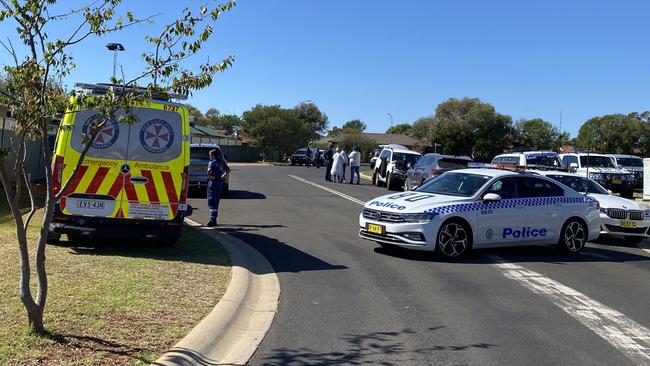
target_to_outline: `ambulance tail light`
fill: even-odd
[[[185,166],[182,175],[182,182],[180,198],[180,203],[185,203],[187,200],[187,194],[189,187],[189,166]]]
[[[56,194],[60,191],[62,183],[62,178],[64,167],[64,157],[57,155],[54,164],[52,173],[54,182],[53,187],[53,193]]]

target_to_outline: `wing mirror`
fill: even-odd
[[[503,198],[499,195],[494,193],[488,193],[483,196],[483,201],[486,202],[494,202],[499,201]]]
[[[578,164],[576,163],[572,163],[569,165],[569,169],[572,173],[573,172],[577,171],[578,167]]]

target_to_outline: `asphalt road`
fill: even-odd
[[[219,229],[247,242],[268,258],[279,276],[281,291],[279,311],[269,332],[251,361],[250,365],[343,365],[621,365],[650,364],[650,360],[642,358],[650,349],[630,344],[624,333],[629,329],[633,337],[650,328],[650,255],[643,250],[618,243],[592,243],[578,256],[564,256],[551,247],[536,247],[478,250],[459,262],[445,262],[425,253],[382,250],[377,244],[357,238],[360,204],[294,178],[290,174],[364,201],[386,193],[385,188],[377,188],[362,180],[362,186],[324,182],[324,169],[273,166],[269,167],[236,167],[231,174],[231,196],[221,201]],[[190,203],[195,207],[194,220],[207,223],[208,215],[205,199],[193,199]]]

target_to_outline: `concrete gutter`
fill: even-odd
[[[365,171],[360,173],[361,178],[362,178],[366,180],[372,181],[372,172],[370,171]]]
[[[185,219],[187,224],[205,233],[215,239],[229,252],[232,265],[232,278],[226,293],[213,310],[186,336],[153,364],[157,366],[186,365],[245,365],[254,353],[269,329],[278,308],[280,289],[278,278],[270,263],[261,254],[241,240],[211,228],[206,228],[191,220]]]

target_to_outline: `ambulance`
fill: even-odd
[[[162,97],[153,97],[152,101],[131,108],[131,113],[138,118],[136,123],[119,123],[119,117],[124,114],[123,110],[117,112],[115,118],[100,126],[101,114],[94,110],[69,110],[64,116],[57,135],[53,158],[54,191],[56,195],[71,177],[84,146],[84,137],[101,128],[76,174],[57,203],[48,238],[49,242],[60,240],[61,234],[66,234],[70,242],[86,241],[90,238],[102,238],[126,240],[135,242],[145,240],[168,246],[173,245],[180,236],[184,217],[191,215],[191,208],[186,204],[189,179],[190,131],[188,110],[186,106]],[[117,92],[123,88],[105,84],[78,84],[75,86],[89,95],[106,94],[111,87]],[[174,99],[184,99],[183,95],[170,95]],[[144,92],[140,89],[129,89],[125,92]]]

